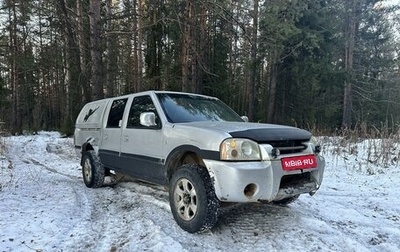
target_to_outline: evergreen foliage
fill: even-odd
[[[250,116],[254,121],[286,124],[334,132],[342,128],[357,128],[360,124],[378,128],[384,126],[396,131],[400,120],[400,107],[399,34],[393,31],[400,26],[400,5],[388,6],[377,0],[301,0],[283,1],[277,0],[253,1],[237,0],[103,0],[99,7],[96,0],[2,0],[0,6],[0,119],[12,133],[20,133],[24,130],[61,130],[68,135],[73,133],[74,121],[82,106],[92,99],[115,96],[152,89],[194,92],[217,96],[241,114]],[[100,8],[100,16],[91,16],[96,9]]]

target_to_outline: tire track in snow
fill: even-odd
[[[17,163],[19,159],[26,164],[31,164],[44,169],[48,171],[52,174],[61,177],[61,179],[54,178],[55,179],[51,182],[51,188],[47,188],[49,196],[54,198],[61,197],[61,201],[67,200],[64,204],[70,204],[71,211],[69,216],[57,216],[61,219],[65,219],[65,223],[60,223],[59,226],[54,228],[59,231],[52,240],[52,244],[46,244],[54,249],[60,249],[61,252],[64,248],[70,249],[83,241],[92,240],[86,229],[93,213],[93,204],[96,194],[90,193],[88,188],[82,186],[82,184],[79,180],[79,177],[58,171],[47,164],[36,159],[29,150],[42,151],[44,148],[43,155],[49,155],[46,146],[40,146],[42,142],[37,142],[38,136],[34,136],[22,142],[22,146],[16,146],[17,141],[12,144],[13,151],[9,152],[9,158]],[[56,206],[48,206],[51,207],[50,211],[56,210],[65,214],[67,210]],[[19,155],[13,153],[18,153],[19,152],[16,150],[21,150],[22,157],[26,158],[21,160]],[[63,163],[67,163],[71,161],[65,160],[58,158]],[[50,180],[53,177],[46,175],[44,179]],[[78,245],[76,252],[77,251],[82,250],[81,245]],[[57,189],[57,194],[49,193],[55,189]],[[79,209],[80,211],[73,211],[75,209]],[[33,147],[30,145],[40,145]]]
[[[110,230],[114,229],[119,235],[117,239],[115,237],[113,244],[122,251],[184,251],[179,241],[171,237],[169,232],[164,229],[166,221],[165,218],[170,218],[170,222],[173,223],[173,219],[167,206],[167,201],[159,191],[154,188],[132,182],[127,182],[119,185],[112,189],[114,203],[110,205],[111,212],[119,213],[114,218],[113,223],[122,223],[117,226],[111,225]]]
[[[131,186],[118,188],[103,187],[95,190],[84,187],[79,177],[59,171],[48,164],[56,161],[47,162],[46,159],[51,158],[59,159],[59,163],[67,163],[71,160],[64,160],[62,155],[54,155],[48,150],[49,142],[53,144],[54,140],[50,138],[44,142],[38,142],[39,136],[33,136],[22,142],[22,149],[23,162],[27,164],[32,164],[48,171],[52,174],[60,175],[68,180],[57,180],[59,184],[64,184],[68,187],[72,188],[77,206],[81,211],[73,218],[77,219],[73,228],[66,233],[67,239],[61,238],[61,243],[53,245],[59,249],[66,248],[76,250],[108,251],[117,250],[124,248],[128,251],[139,249],[154,249],[161,248],[163,243],[173,244],[173,247],[179,247],[172,238],[169,239],[167,235],[163,232],[158,224],[145,216],[152,212],[151,208],[155,205],[165,210],[167,207],[162,199],[165,199],[165,193],[159,192],[155,189],[139,183],[135,184],[133,189]],[[151,204],[149,212],[144,213],[135,213],[135,204],[141,209],[144,204]],[[139,193],[133,193],[133,200],[122,196],[128,194],[132,195],[131,190],[139,191]],[[40,159],[36,157],[38,153],[42,155]],[[134,217],[140,218],[138,223]]]
[[[59,171],[55,169],[50,167],[44,163],[41,162],[35,158],[33,156],[27,149],[27,148],[29,145],[29,143],[34,143],[38,136],[33,137],[35,138],[25,141],[24,140],[23,153],[29,157],[27,160],[27,162],[31,162],[36,165],[40,166],[53,173],[55,173],[69,178],[74,180],[79,179],[81,179],[79,177],[75,176],[65,173]],[[45,147],[46,151],[45,153],[48,153],[47,149]]]
[[[28,161],[29,163],[29,161],[34,164],[40,166],[53,173],[55,173],[64,176],[73,180],[79,179],[79,177],[64,173],[57,171],[57,170],[50,167],[44,164],[33,158],[29,158]]]
[[[222,215],[220,218],[219,225],[214,232],[223,233],[231,232],[230,236],[234,243],[238,247],[246,248],[250,247],[257,251],[269,251],[277,249],[274,244],[272,238],[268,248],[266,247],[265,240],[267,238],[271,238],[278,234],[290,231],[287,229],[290,225],[297,217],[290,208],[277,206],[268,204],[254,203],[249,203],[247,204],[239,204],[223,209]]]
[[[80,177],[61,172],[49,166],[45,161],[43,162],[36,158],[31,151],[34,150],[39,152],[43,151],[43,155],[55,156],[47,150],[49,143],[38,148],[36,141],[38,135],[28,140],[24,141],[23,152],[27,162],[41,167],[54,174],[61,175],[80,187],[72,186],[78,206],[83,210],[76,226],[66,234],[71,237],[62,243],[60,248],[65,247],[69,249],[80,250],[84,249],[95,251],[110,251],[123,249],[124,251],[145,250],[161,250],[166,243],[173,248],[182,248],[179,244],[171,238],[162,230],[162,226],[152,220],[147,215],[153,211],[155,205],[163,211],[169,210],[166,192],[159,191],[160,187],[149,186],[140,182],[134,182],[133,186],[123,187],[118,186],[114,188],[106,187],[95,189],[91,189],[84,187]],[[145,212],[135,212],[135,206],[142,210],[143,205],[150,205]],[[53,157],[59,159],[61,163],[68,161],[62,159],[62,155]],[[172,215],[170,215],[172,221]]]

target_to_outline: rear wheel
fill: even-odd
[[[88,150],[90,151],[85,151],[83,154],[83,158],[82,173],[84,182],[87,187],[92,188],[98,188],[102,186],[104,182],[105,173],[105,169],[101,163],[100,159],[96,154],[94,150]]]
[[[175,220],[180,227],[186,231],[191,233],[203,231],[212,228],[216,223],[218,219],[219,201],[217,198],[208,173],[205,168],[195,164],[185,164],[171,178],[169,190],[169,198],[171,210]]]

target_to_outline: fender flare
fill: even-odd
[[[192,145],[182,145],[173,149],[170,153],[166,159],[165,166],[165,177],[166,177],[168,181],[172,175],[172,170],[173,172],[177,165],[178,167],[179,162],[185,153],[193,153],[199,157],[201,159],[205,159],[220,160],[220,156],[219,151],[214,151],[204,150]]]
[[[84,161],[83,157],[83,153],[88,150],[94,150],[96,153],[97,155],[98,151],[98,147],[94,146],[95,142],[95,139],[91,138],[88,138],[86,142],[82,144],[81,149],[81,166],[83,165]]]

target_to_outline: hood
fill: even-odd
[[[227,133],[233,137],[238,138],[245,138],[250,139],[259,143],[275,141],[295,140],[299,140],[306,141],[310,139],[312,135],[311,133],[305,130],[294,127],[281,125],[271,124],[254,123],[236,122],[208,122],[197,122],[185,123],[186,126],[188,126],[205,129],[217,132]]]

